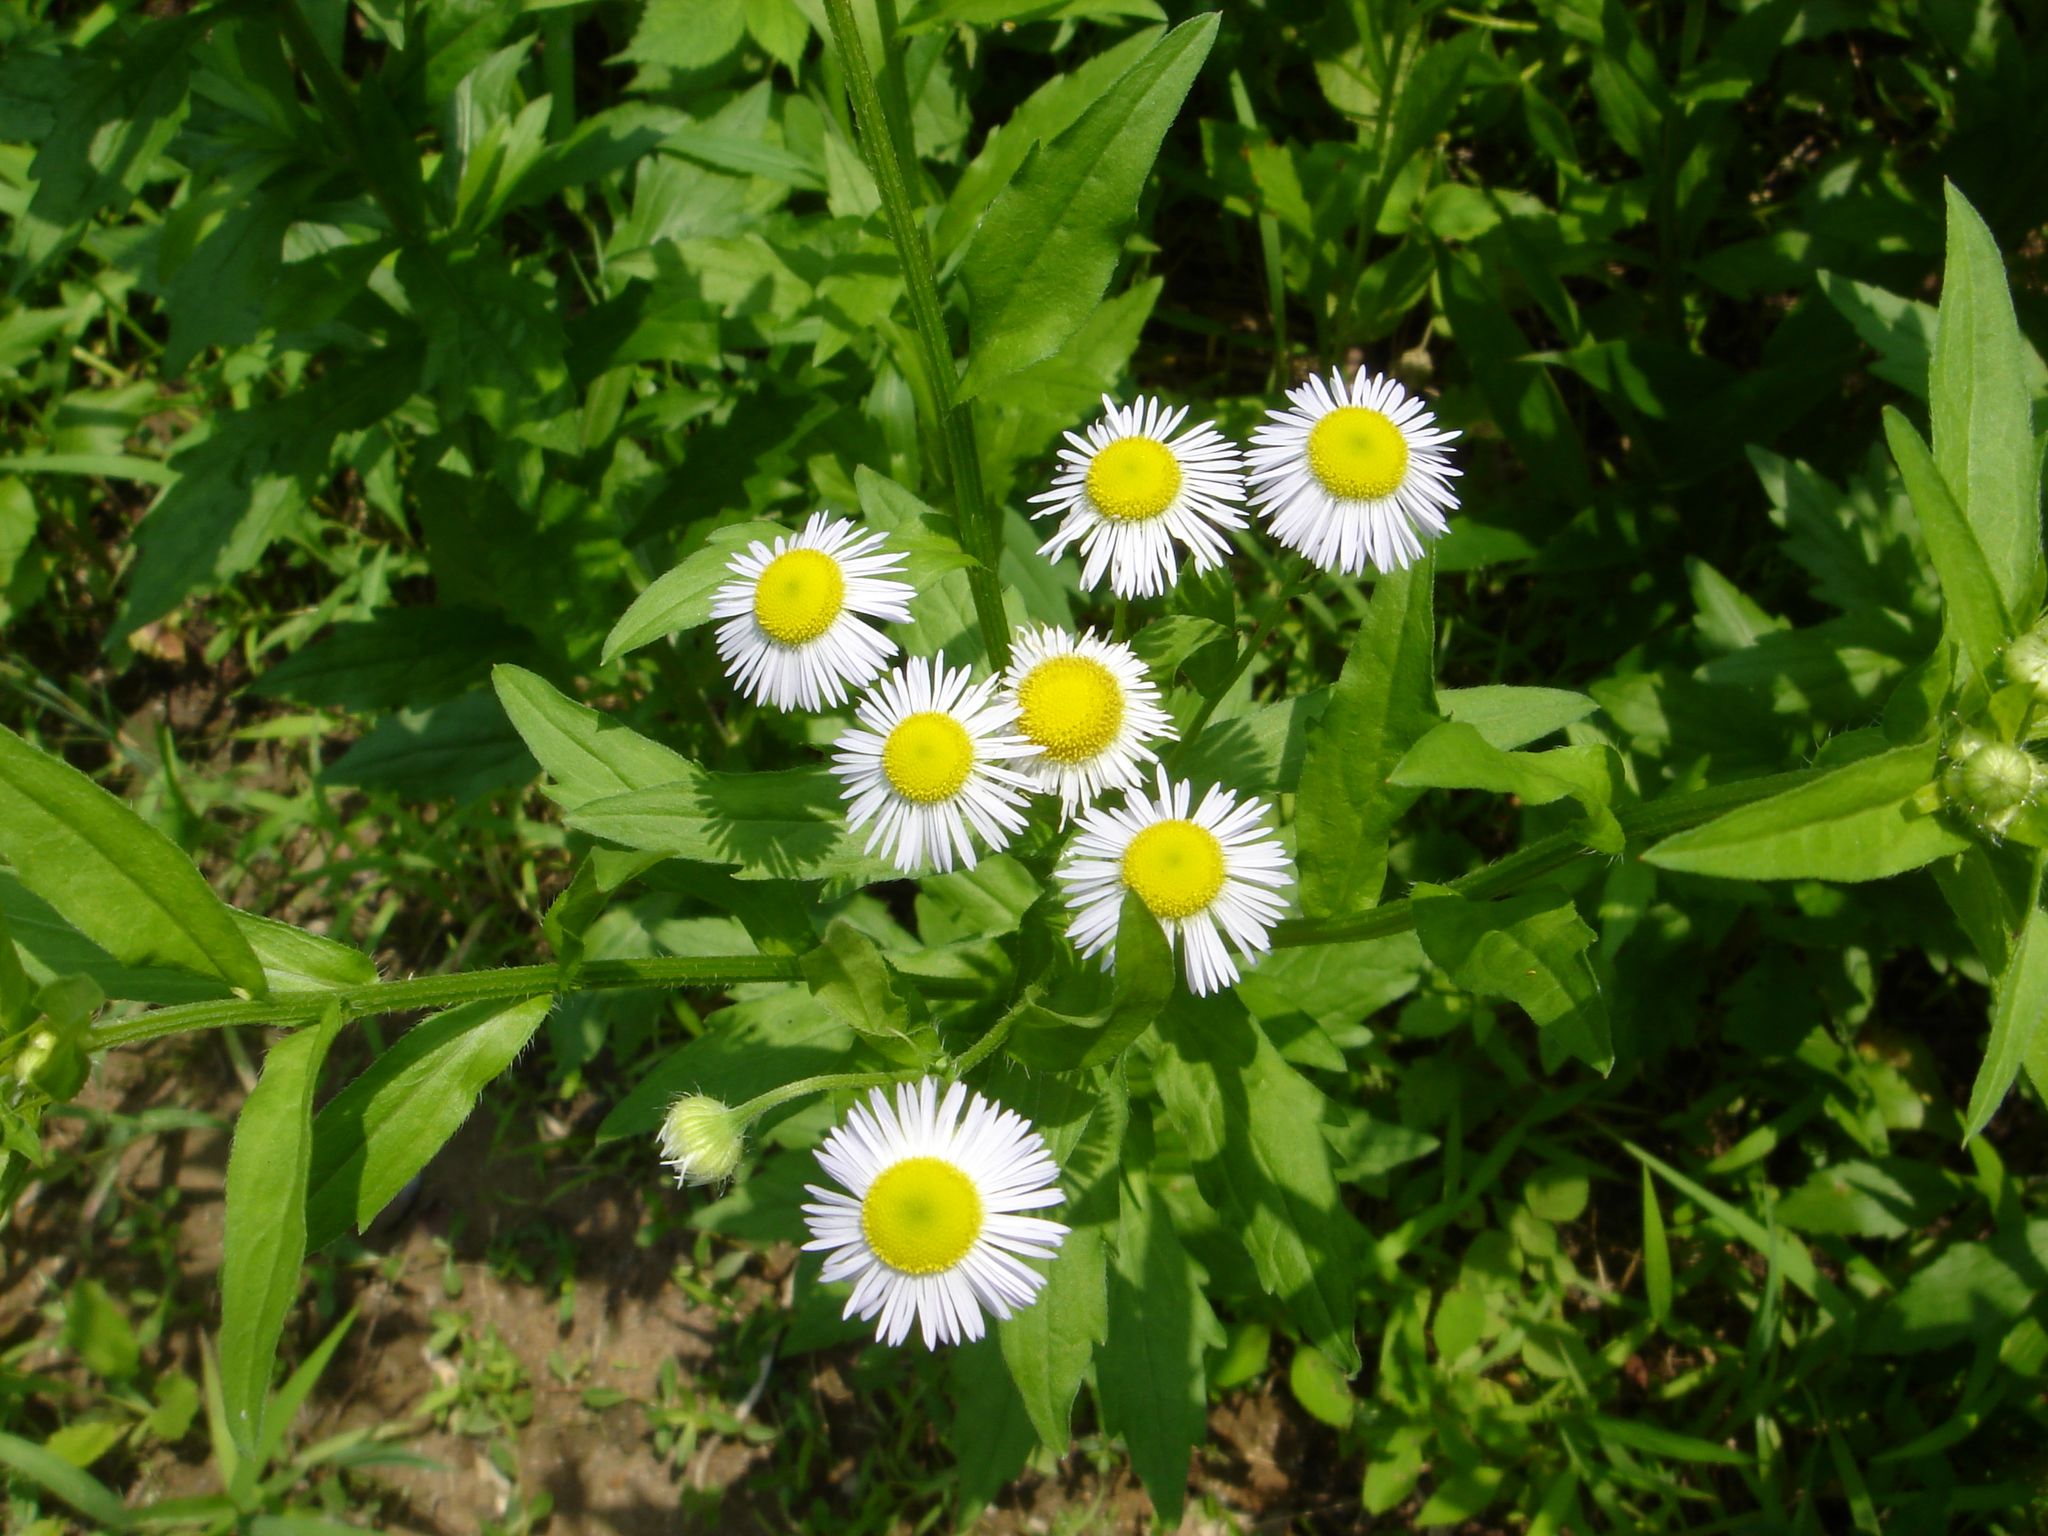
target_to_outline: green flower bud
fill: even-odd
[[[700,1094],[685,1094],[673,1102],[658,1136],[664,1162],[674,1171],[679,1185],[708,1184],[728,1180],[738,1167],[744,1151],[746,1123],[737,1112],[718,1099]]]
[[[1942,782],[1947,801],[1990,834],[2002,834],[2036,795],[2043,778],[2042,764],[2024,749],[1967,731],[1952,747]]]
[[[43,1092],[54,1102],[69,1102],[83,1086],[89,1074],[89,1062],[84,1052],[75,1044],[48,1027],[35,1029],[15,1060],[14,1070],[19,1080]]]
[[[2023,684],[2031,690],[2037,701],[2048,702],[2048,633],[2038,626],[2015,638],[2004,651],[2004,667],[2007,678],[2012,682]]]

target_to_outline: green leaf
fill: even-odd
[[[1046,1133],[1070,1198],[1056,1216],[1071,1229],[1046,1270],[1046,1283],[1035,1304],[997,1325],[1003,1357],[1042,1444],[1063,1456],[1071,1443],[1070,1418],[1073,1401],[1109,1326],[1107,1280],[1109,1231],[1117,1220],[1120,1160],[1129,1108],[1116,1085],[1073,1087],[1074,1079],[1038,1073],[1001,1100]],[[1047,1099],[1070,1095],[1079,1110],[1064,1117],[1068,1125],[1080,1120],[1080,1134],[1069,1139],[1063,1126],[1048,1129]]]
[[[1554,889],[1540,889],[1498,901],[1471,901],[1444,887],[1417,883],[1411,894],[1417,934],[1427,955],[1459,986],[1483,996],[1505,997],[1521,1006],[1538,1026],[1539,1055],[1545,1072],[1552,1072],[1573,1056],[1605,1074],[1614,1062],[1607,1007],[1585,951],[1596,935],[1580,918],[1569,896]]]
[[[235,910],[233,919],[261,963],[273,993],[323,992],[375,984],[379,974],[372,958],[355,949],[282,922]]]
[[[1850,763],[1815,780],[1661,841],[1642,856],[1651,865],[1689,873],[1748,879],[1820,879],[1849,882],[1881,879],[1969,849],[1969,840],[1915,805],[1915,798],[1935,779],[1937,746],[1930,742],[1899,748]]]
[[[567,810],[564,819],[571,827],[629,848],[733,868],[740,879],[817,879],[842,875],[865,882],[892,877],[894,867],[863,852],[860,837],[846,829],[844,802],[838,782],[824,766],[743,774],[713,773],[679,758],[681,770],[665,785],[584,801]]]
[[[2048,913],[2037,903],[2028,912],[1993,989],[1989,1039],[1964,1118],[1964,1140],[1979,1135],[2002,1104],[2023,1064],[2048,1032],[2043,1026],[2048,1020]]]
[[[140,1367],[140,1347],[132,1327],[124,1313],[97,1279],[84,1279],[71,1287],[64,1301],[64,1343],[93,1374],[105,1382],[123,1382],[134,1376]]]
[[[316,640],[268,669],[250,686],[252,694],[289,699],[304,705],[367,712],[421,707],[453,697],[483,681],[493,663],[531,648],[531,638],[486,610],[453,606],[382,609],[366,620],[335,625]]]
[[[971,398],[1024,367],[1050,356],[1087,321],[1107,289],[1159,148],[1216,37],[1218,17],[1210,12],[1169,31],[1070,127],[1034,151],[986,213],[963,262],[962,277],[968,297],[972,342],[970,364],[959,386],[959,398]]]
[[[1204,1295],[1204,1276],[1181,1243],[1165,1204],[1151,1192],[1146,1173],[1134,1165],[1125,1172],[1110,1275],[1108,1337],[1097,1354],[1098,1387],[1104,1426],[1124,1438],[1134,1467],[1152,1502],[1157,1522],[1169,1530],[1178,1526],[1185,1498],[1191,1453],[1206,1435],[1205,1350],[1223,1345],[1225,1336]]]
[[[1430,730],[1402,757],[1386,782],[1404,788],[1480,789],[1517,796],[1526,805],[1545,805],[1567,797],[1577,800],[1586,814],[1579,834],[1591,848],[1618,855],[1625,845],[1625,836],[1609,805],[1621,780],[1619,760],[1610,747],[1593,745],[1561,747],[1541,752],[1504,752],[1491,745],[1474,727],[1449,721]]]
[[[2048,1220],[2035,1219],[2006,1229],[1989,1242],[1957,1242],[1940,1251],[1872,1311],[1867,1325],[1858,1332],[1854,1346],[1862,1353],[1889,1354],[1950,1348],[1969,1339],[2001,1339],[2040,1299],[2039,1277],[2048,1264]]]
[[[96,1523],[102,1530],[114,1532],[130,1529],[130,1517],[120,1498],[92,1476],[37,1445],[10,1434],[0,1433],[0,1465],[38,1486]]]
[[[1343,1374],[1319,1350],[1303,1347],[1296,1350],[1290,1363],[1289,1388],[1296,1401],[1310,1416],[1339,1431],[1349,1429],[1358,1405]]]
[[[467,804],[495,791],[526,785],[534,776],[534,760],[492,692],[478,689],[423,710],[409,710],[385,716],[343,756],[320,772],[323,784],[389,790],[413,799],[448,797]]]
[[[1473,728],[1489,745],[1507,752],[1549,735],[1594,713],[1600,705],[1588,695],[1563,689],[1486,685],[1467,688],[1437,688],[1437,709],[1447,720]]]
[[[299,1287],[306,1242],[306,1201],[312,1149],[314,1103],[321,1067],[343,1021],[339,1007],[333,1005],[319,1022],[278,1038],[266,1053],[262,1075],[237,1117],[226,1177],[225,1226],[220,1278],[222,1310],[218,1349],[222,1394],[228,1429],[242,1451],[253,1455],[262,1438],[264,1412],[286,1315]]]
[[[1988,227],[1953,184],[1946,184],[1948,241],[1930,382],[1933,458],[1981,543],[2008,615],[2030,615],[2041,605],[2044,584],[2037,451],[2025,382],[2027,357],[2007,287],[2004,263]]]
[[[540,677],[517,666],[501,665],[492,670],[494,687],[509,719],[552,782],[545,790],[565,811],[591,800],[678,781],[696,770],[690,760],[644,737],[606,715],[568,699]]]
[[[1964,516],[1927,447],[1904,416],[1889,405],[1883,411],[1884,430],[1939,577],[1946,628],[1961,645],[1979,673],[1988,673],[1997,655],[2014,633],[2012,620],[1972,523]]]
[[[1341,915],[1377,904],[1384,883],[1387,847],[1394,822],[1415,797],[1390,785],[1389,776],[1403,755],[1435,721],[1434,673],[1433,562],[1426,558],[1410,569],[1381,576],[1323,715],[1309,726],[1297,808],[1298,859],[1302,909],[1311,918]]]
[[[1751,1453],[1667,1429],[1644,1419],[1621,1419],[1597,1414],[1589,1416],[1586,1426],[1600,1438],[1661,1458],[1695,1463],[1740,1466],[1750,1466],[1754,1459]]]
[[[1032,1421],[999,1356],[995,1339],[986,1338],[954,1348],[950,1371],[956,1408],[952,1430],[958,1464],[963,1527],[975,1524],[974,1515],[1021,1473],[1035,1441]]]
[[[875,943],[841,917],[827,925],[821,944],[803,957],[803,970],[812,995],[833,1015],[856,1032],[870,1039],[888,1060],[903,1067],[920,1067],[931,1061],[939,1046],[920,993],[891,971]]]
[[[549,996],[509,1002],[486,999],[452,1008],[416,1026],[381,1055],[321,1110],[315,1122],[306,1211],[308,1251],[317,1251],[351,1228],[364,1228],[435,1155],[469,1115],[481,1090],[507,1068],[538,1028],[552,1005]]]
[[[1670,1252],[1664,1219],[1649,1170],[1646,1166],[1641,1169],[1643,1226],[1643,1266],[1645,1294],[1652,1319],[1661,1324],[1669,1318],[1673,1299],[1673,1278]]]
[[[0,850],[23,884],[126,966],[166,966],[216,979],[253,998],[268,991],[263,970],[230,913],[182,852],[128,808],[82,774],[0,726]]]
[[[34,990],[25,972],[9,928],[4,909],[0,909],[0,1039],[27,1023],[30,1017],[29,1004]]]
[[[1937,323],[1934,307],[1822,269],[1814,277],[1824,296],[1853,326],[1861,340],[1880,354],[1870,372],[1921,400],[1927,399]]]
[[[601,659],[604,663],[674,633],[686,631],[710,622],[713,594],[733,577],[730,566],[733,556],[754,542],[770,547],[777,536],[789,537],[789,529],[769,521],[749,521],[714,529],[701,547],[647,587],[633,602],[606,637]]]
[[[1355,1336],[1357,1226],[1343,1204],[1322,1127],[1332,1108],[1320,1090],[1288,1064],[1231,993],[1177,1000],[1160,1022],[1161,1047],[1154,1060],[1155,1084],[1184,1140],[1200,1187],[1245,1245],[1264,1290],[1280,1299],[1309,1341],[1349,1372],[1361,1363]]]
[[[1160,925],[1135,892],[1127,892],[1121,909],[1114,949],[1115,967],[1112,1001],[1101,1028],[1078,1063],[1084,1068],[1113,1062],[1152,1025],[1172,996],[1178,974],[1173,953]]]
[[[860,465],[855,472],[855,486],[867,524],[888,534],[889,545],[908,554],[904,577],[917,591],[909,624],[895,626],[892,631],[909,655],[934,655],[944,650],[955,663],[985,659],[983,642],[966,571],[974,562],[959,548],[953,523],[893,480]]]

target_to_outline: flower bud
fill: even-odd
[[[2024,749],[1967,731],[1950,750],[1950,761],[1941,781],[1948,801],[1988,832],[2001,835],[2035,797],[2043,778],[2042,765]]]
[[[673,1102],[659,1133],[663,1161],[674,1171],[679,1185],[708,1184],[728,1180],[738,1167],[744,1151],[746,1125],[737,1112],[718,1099],[700,1094],[685,1094]]]
[[[2009,681],[2027,686],[2038,702],[2048,702],[2048,633],[2038,626],[2013,640],[2004,651],[2004,670]]]
[[[43,1092],[54,1102],[69,1102],[83,1086],[89,1074],[90,1064],[84,1052],[74,1043],[62,1037],[54,1029],[43,1027],[35,1030],[15,1060],[14,1071],[19,1080]]]

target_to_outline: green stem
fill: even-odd
[[[753,982],[796,981],[802,978],[801,962],[796,956],[758,955],[722,957],[664,957],[588,960],[565,982],[557,965],[538,965],[416,978],[327,991],[277,994],[265,999],[206,1002],[155,1009],[134,1017],[100,1024],[88,1034],[87,1049],[94,1052],[189,1031],[243,1024],[302,1024],[316,1019],[330,1003],[338,1002],[345,1019],[402,1011],[440,1009],[482,1000],[514,1000],[575,991],[669,987],[722,988]],[[978,986],[953,978],[905,977],[928,996],[979,996]]]
[[[955,1079],[963,1077],[1001,1046],[1011,1031],[1019,1010],[1014,1007],[1005,1012],[976,1043],[954,1061],[951,1074]]]
[[[1001,538],[998,513],[986,504],[970,407],[956,400],[956,369],[937,289],[935,270],[926,235],[908,190],[888,115],[876,86],[850,0],[826,0],[834,39],[846,71],[860,148],[880,193],[885,221],[905,275],[908,302],[938,416],[937,426],[956,500],[959,542],[976,563],[966,572],[991,667],[1001,670],[1009,661],[1009,631],[998,578]]]
[[[885,1085],[897,1080],[905,1074],[884,1072],[818,1075],[790,1082],[769,1090],[737,1107],[736,1113],[747,1123],[783,1103],[815,1093],[847,1088],[862,1088]]]
[[[1816,776],[1815,770],[1800,770],[1669,797],[1618,812],[1617,817],[1630,844],[1655,841],[1743,806],[1808,783]],[[1484,900],[1506,895],[1591,852],[1574,833],[1561,833],[1541,840],[1488,866],[1447,883],[1449,889],[1469,900]],[[1357,915],[1318,920],[1290,919],[1276,925],[1272,936],[1275,949],[1359,941],[1407,931],[1416,925],[1411,901],[1403,898]]]

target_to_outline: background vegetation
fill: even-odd
[[[1195,1448],[1190,1519],[1244,1528],[2034,1530],[2043,1486],[2043,1121],[2031,1087],[1965,1145],[1989,978],[1930,879],[1764,885],[1669,874],[1629,857],[1565,869],[1612,1026],[1612,1071],[1551,1059],[1514,1005],[1474,996],[1405,937],[1279,955],[1241,990],[1268,1035],[1344,1109],[1330,1136],[1360,1240],[1359,1375],[1308,1345],[1192,1190],[1185,1148],[1155,1148],[1155,1184],[1207,1285],[1189,1296],[1184,1392],[1142,1428],[1084,1389],[1073,1450],[1047,1448],[993,1353],[866,1348],[792,1262],[790,1191],[824,1120],[783,1120],[753,1177],[715,1203],[667,1188],[644,1135],[675,1052],[746,1081],[722,993],[618,992],[572,998],[385,1222],[324,1248],[286,1326],[305,1409],[265,1462],[237,1466],[202,1405],[229,1120],[253,1079],[261,1032],[223,1030],[104,1057],[88,1090],[11,1149],[0,1267],[0,1430],[12,1437],[6,1525],[35,1533],[113,1521],[64,1467],[212,1529],[671,1530],[678,1505],[714,1529],[939,1529],[989,1503],[1009,1528],[1141,1528]],[[1,13],[0,720],[108,785],[181,846],[238,907],[325,929],[397,976],[543,959],[542,920],[589,839],[565,829],[488,677],[515,662],[715,770],[808,761],[814,723],[738,707],[701,632],[614,656],[605,638],[635,595],[727,524],[830,506],[884,518],[862,468],[947,503],[904,286],[815,0],[379,0],[79,6],[31,2]],[[982,481],[1007,516],[1001,574],[1041,611],[1092,615],[1020,516],[1061,431],[1138,387],[1197,403],[1241,436],[1303,372],[1361,361],[1396,372],[1463,432],[1464,512],[1439,550],[1436,672],[1441,683],[1582,690],[1566,739],[1615,747],[1643,795],[1804,766],[1882,718],[1943,627],[1925,540],[1881,441],[1882,406],[1924,421],[1948,178],[2004,248],[2022,332],[2044,337],[2048,16],[2038,4],[1521,0],[1232,3],[1149,180],[1107,298],[1079,333],[975,403]],[[862,5],[959,335],[966,242],[1008,179],[1193,6],[1149,0],[882,0]],[[1304,588],[1252,540],[1229,581],[1184,586],[1147,652],[1199,695],[1224,684],[1250,613],[1285,598],[1285,615],[1215,711],[1223,724],[1337,678],[1370,589],[1339,579]],[[766,922],[735,882],[655,870],[582,938],[594,958],[725,953]],[[1390,853],[1395,884],[1449,879],[1569,823],[1568,808],[1420,790]],[[994,879],[886,889],[837,907],[886,948],[983,936],[1010,897]],[[36,978],[98,966],[3,867],[0,908]],[[374,1023],[337,1041],[333,1082],[397,1033]],[[128,978],[115,997],[177,1003],[176,978]],[[921,646],[966,630],[966,608],[919,616]]]

